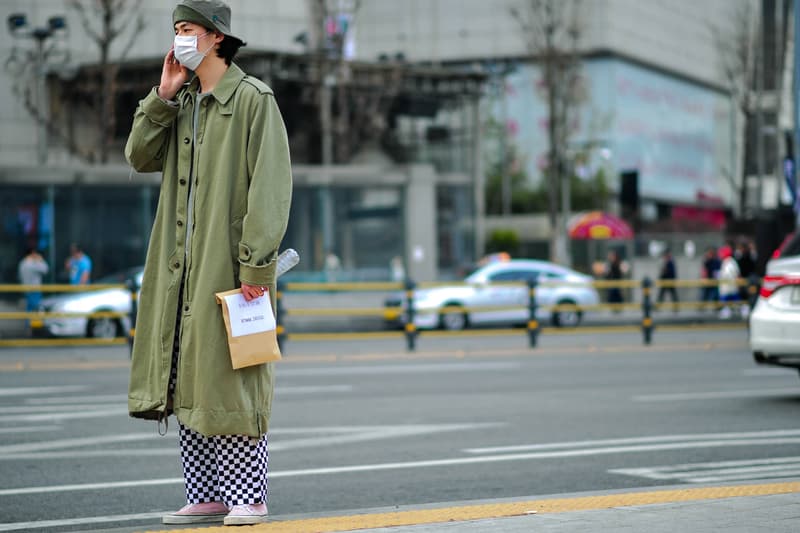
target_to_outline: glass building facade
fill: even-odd
[[[158,204],[159,186],[151,183],[124,185],[114,184],[98,185],[78,184],[24,185],[0,183],[0,283],[16,283],[18,263],[29,247],[37,247],[51,266],[46,282],[66,282],[64,263],[71,243],[79,243],[93,262],[93,279],[143,263],[153,219]],[[414,217],[415,207],[406,205],[404,185],[384,185],[366,186],[342,185],[329,187],[332,226],[328,228],[321,199],[322,187],[299,185],[294,188],[290,220],[282,248],[295,248],[301,254],[301,262],[291,276],[296,280],[323,280],[324,260],[328,252],[335,253],[341,260],[341,280],[389,280],[390,262],[395,256],[406,257],[405,217]],[[466,185],[440,185],[436,187],[437,216],[438,269],[444,275],[457,272],[472,260],[473,249],[471,188]],[[327,232],[330,244],[325,246]]]

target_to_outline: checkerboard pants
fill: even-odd
[[[186,493],[188,503],[222,502],[229,507],[236,505],[266,503],[268,492],[267,480],[268,458],[267,435],[256,438],[243,435],[221,435],[207,437],[179,423],[179,435],[180,449]],[[176,322],[176,333],[174,342],[169,387],[169,395],[173,394],[177,380],[177,371],[179,348],[180,316]]]

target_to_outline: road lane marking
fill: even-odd
[[[40,387],[0,387],[0,396],[14,396],[37,395],[70,392],[81,392],[87,390],[89,386],[42,386]]]
[[[740,485],[717,487],[649,491],[594,495],[565,498],[551,497],[502,503],[495,503],[377,513],[268,522],[251,529],[264,533],[303,533],[349,531],[429,524],[462,522],[495,518],[531,516],[525,520],[529,530],[535,531],[541,523],[538,515],[619,508],[672,503],[796,493],[800,490],[800,482],[753,485]],[[202,528],[202,533],[228,533],[231,528],[215,527]],[[578,523],[572,529],[581,530]]]
[[[283,441],[279,440],[270,442],[270,450],[290,450],[346,444],[377,440],[396,439],[405,437],[434,434],[444,432],[480,429],[486,429],[503,425],[499,423],[476,423],[472,424],[431,424],[411,425],[379,426],[362,428],[349,434],[306,438]]]
[[[7,454],[0,455],[0,461],[37,460],[60,459],[58,460],[71,459],[104,458],[129,457],[177,457],[178,453],[177,447],[172,447],[168,448],[144,448],[93,450],[63,451],[47,451],[26,453],[22,452],[11,454]]]
[[[110,404],[127,405],[128,397],[122,393],[113,395],[94,395],[36,398],[29,398],[24,401],[27,405],[48,406],[59,406],[58,408],[53,407],[54,410],[75,408],[79,404],[80,408],[84,408],[81,404],[91,404],[106,405]],[[326,386],[279,386],[275,388],[275,394],[288,395],[343,393],[353,391],[353,386],[348,384],[339,384]],[[0,413],[5,409],[12,409],[12,407],[0,407]]]
[[[281,520],[277,516],[268,522],[254,526],[249,530],[267,533],[306,533],[350,531],[441,523],[450,523],[531,515],[530,522],[532,531],[536,528],[536,515],[610,509],[674,503],[800,493],[800,481],[763,484],[739,484],[711,487],[645,491],[565,497],[550,496],[499,503],[491,503],[406,510],[380,513],[375,512],[290,520]],[[125,515],[0,524],[0,531],[53,528],[95,523],[158,519],[165,513],[148,513],[137,515]],[[230,533],[230,527],[207,527],[189,530],[207,533]]]
[[[633,437],[550,443],[518,445],[494,447],[470,448],[462,450],[467,453],[477,454],[500,453],[577,448],[612,445],[653,443],[702,440],[762,438],[800,436],[800,430],[771,430],[767,431],[694,434],[666,435],[643,437]]]
[[[63,430],[63,427],[58,425],[51,425],[47,426],[24,426],[10,427],[0,428],[0,434],[28,433],[37,432],[46,432],[59,431]]]
[[[793,388],[765,389],[704,392],[681,393],[638,395],[633,397],[633,401],[640,402],[655,402],[678,401],[704,400],[719,399],[742,398],[762,397],[789,396],[800,396],[800,388],[795,387]]]
[[[715,483],[729,481],[753,480],[774,478],[797,477],[800,473],[800,455],[790,457],[698,463],[680,464],[667,466],[609,469],[609,473],[659,480],[675,480],[690,483]]]
[[[107,408],[102,408],[79,411],[80,412],[51,412],[39,414],[28,414],[6,415],[0,416],[0,422],[35,422],[56,421],[115,416],[127,415],[128,411],[127,407],[111,407]]]
[[[315,394],[344,393],[353,391],[354,387],[352,385],[342,384],[341,385],[319,386],[279,386],[275,388],[275,395],[292,395]]]
[[[0,446],[0,455],[41,451],[56,450],[66,448],[80,447],[104,444],[113,444],[125,442],[134,442],[153,439],[156,433],[131,433],[129,434],[120,434],[101,436],[95,436],[84,438],[76,438],[53,440],[49,440],[41,442],[32,442]]]
[[[66,396],[62,397],[30,398],[25,399],[25,403],[31,405],[52,405],[75,404],[84,404],[101,403],[105,404],[109,403],[122,404],[127,404],[127,396],[124,394],[111,394],[109,395]]]
[[[369,426],[348,426],[322,427],[277,429],[270,432],[270,449],[284,451],[379,440],[396,439],[445,432],[486,429],[503,425],[499,423],[475,423],[473,424],[432,424]],[[127,434],[96,437],[55,440],[33,443],[0,446],[0,460],[40,459],[71,459],[96,457],[119,457],[128,453],[132,456],[146,456],[173,455],[178,452],[172,448],[120,450],[117,445],[121,443],[154,440],[156,434],[146,433]],[[105,444],[115,445],[114,450],[65,450],[63,449]],[[282,440],[281,435],[312,435],[307,437]]]
[[[787,367],[783,368],[779,367],[775,367],[771,368],[748,368],[742,370],[742,375],[749,377],[760,377],[764,376],[769,377],[791,377],[796,378],[796,369]]]
[[[269,478],[295,477],[336,474],[340,474],[437,467],[482,464],[526,460],[576,457],[650,451],[661,451],[711,447],[756,446],[786,444],[800,444],[800,437],[793,438],[719,440],[711,440],[695,442],[682,442],[634,446],[626,446],[518,454],[493,455],[430,460],[356,465],[301,469],[271,472]],[[178,483],[184,483],[182,478],[159,479],[83,484],[12,488],[0,490],[0,496],[4,496],[106,489]]]
[[[105,490],[119,488],[129,488],[153,486],[184,483],[184,479],[182,478],[168,478],[143,480],[79,484],[74,484],[50,486],[26,487],[10,489],[0,489],[0,496],[12,496],[34,494],[98,490]],[[271,473],[269,477],[275,477]]]
[[[352,366],[320,367],[314,368],[284,368],[279,372],[281,376],[334,376],[343,375],[350,376],[354,375],[399,374],[436,373],[496,371],[518,369],[522,366],[520,362],[462,362],[458,363],[439,363],[417,364],[388,365]]]
[[[157,513],[150,513],[109,516],[87,517],[72,519],[48,520],[11,523],[0,523],[0,531],[10,531],[31,529],[62,528],[69,526],[134,521],[159,519],[168,512],[161,512]]]
[[[81,404],[62,404],[58,405],[35,405],[13,406],[0,406],[0,414],[12,414],[35,413],[50,413],[54,414],[74,411],[77,409],[85,409],[87,405]]]
[[[707,352],[737,349],[748,350],[747,341],[729,342],[668,343],[643,346],[637,343],[622,345],[609,345],[585,344],[578,346],[541,346],[534,350],[525,347],[511,348],[429,350],[410,353],[401,351],[388,351],[373,353],[349,354],[344,355],[336,354],[291,354],[282,359],[281,364],[285,373],[287,366],[326,363],[392,361],[415,361],[444,359],[527,357],[536,357],[562,355],[615,355],[626,354],[635,356],[641,354],[673,353],[677,351],[693,350]],[[27,361],[23,360],[0,362],[0,372],[54,371],[59,370],[101,370],[129,368],[130,362],[126,360],[104,359],[90,361],[70,359],[60,359],[51,361]],[[574,335],[580,335],[574,332],[565,332]]]

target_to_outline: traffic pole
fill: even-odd
[[[415,283],[410,279],[406,279],[405,284],[406,308],[406,319],[404,328],[407,348],[407,351],[415,351],[415,344],[417,333],[415,322],[414,301],[414,295]]]
[[[652,282],[649,277],[645,277],[642,282],[642,291],[643,295],[642,304],[643,316],[642,325],[644,344],[648,345],[651,344],[653,327],[651,294],[652,290]]]
[[[537,311],[536,291],[537,283],[537,279],[528,280],[528,318],[529,318],[527,326],[530,348],[536,348],[538,337],[540,330],[540,325],[536,317]]]

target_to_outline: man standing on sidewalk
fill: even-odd
[[[223,318],[214,294],[240,286],[246,301],[268,294],[275,310],[275,273],[277,252],[288,222],[292,182],[288,144],[285,128],[272,90],[262,82],[246,74],[231,61],[244,42],[230,31],[231,9],[219,0],[182,0],[173,11],[174,42],[164,59],[160,83],[139,103],[125,151],[127,159],[138,172],[163,172],[159,203],[147,254],[133,353],[128,404],[131,416],[163,421],[174,412],[178,421],[187,505],[162,519],[167,524],[222,522],[227,525],[254,524],[267,520],[267,437],[275,373],[272,363],[232,370]]]
[[[49,270],[49,266],[39,252],[35,248],[31,248],[26,255],[20,262],[18,266],[18,275],[20,283],[24,285],[41,285],[43,280],[43,276],[47,274]],[[26,311],[30,312],[38,310],[42,295],[40,291],[26,291]]]
[[[663,303],[667,294],[669,294],[673,303],[674,312],[678,312],[678,295],[676,286],[674,284],[677,278],[677,272],[674,259],[670,250],[668,249],[663,252],[661,269],[659,273],[659,280],[667,283],[660,287],[657,300],[659,304]]]

